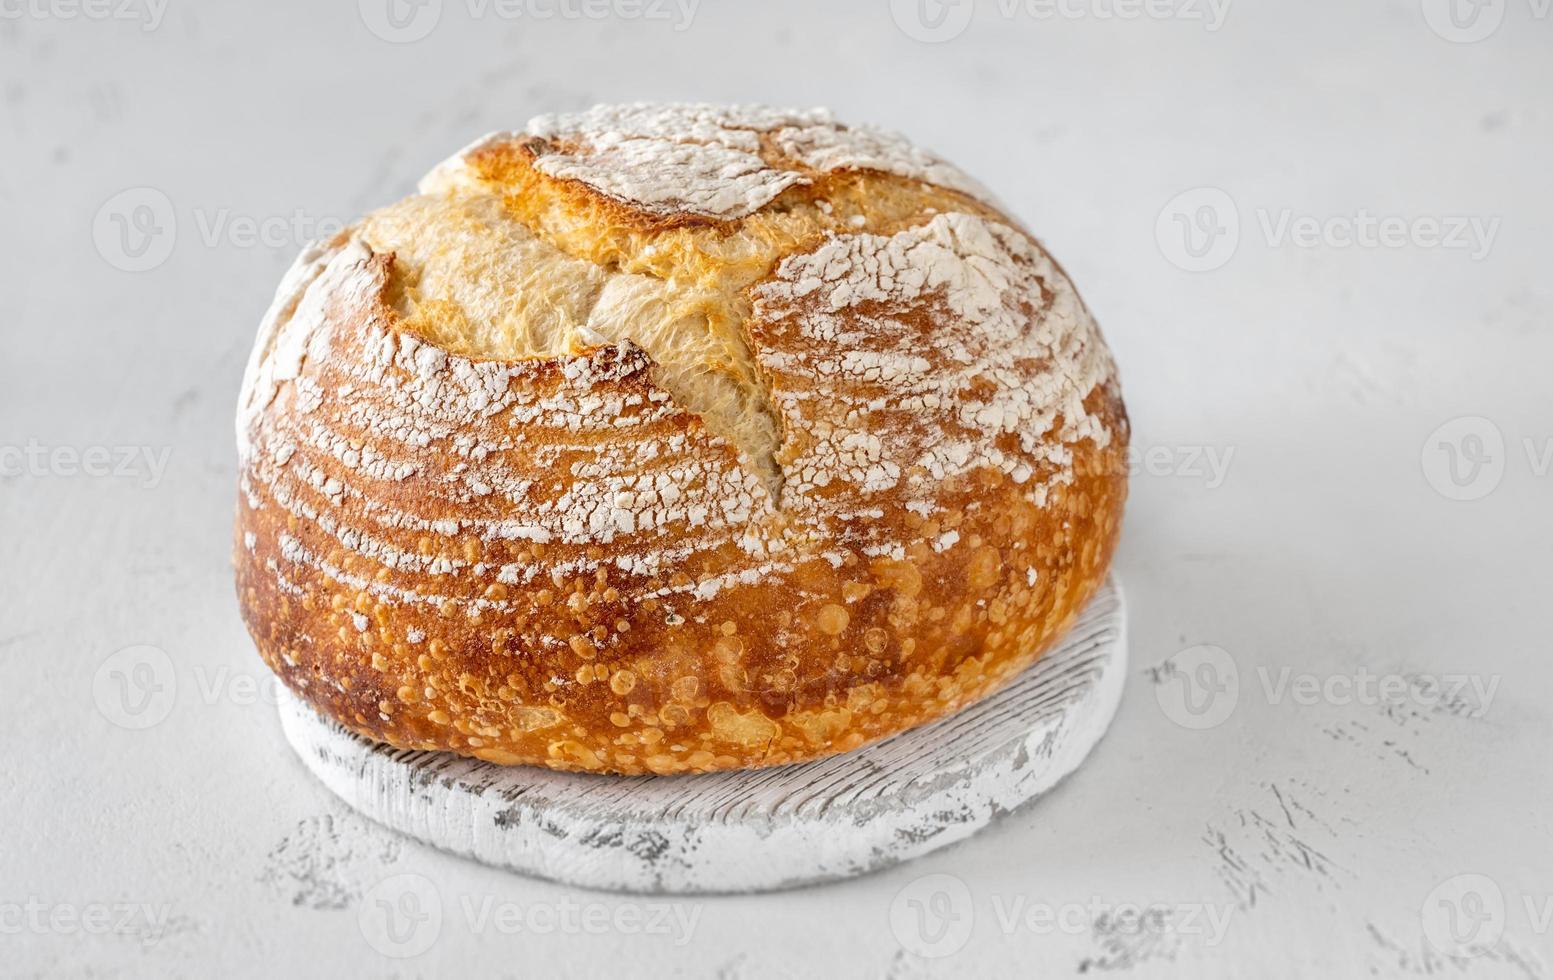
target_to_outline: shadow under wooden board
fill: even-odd
[[[1127,659],[1124,597],[1114,578],[1103,586],[1067,637],[1006,689],[954,716],[844,755],[774,769],[667,777],[618,777],[501,766],[440,753],[393,749],[355,736],[281,689],[279,710],[286,737],[310,770],[335,794],[368,817],[423,843],[487,864],[578,886],[610,890],[663,893],[733,893],[771,890],[856,876],[925,854],[970,836],[1001,815],[1039,796],[1079,766],[1110,725],[1124,686]]]

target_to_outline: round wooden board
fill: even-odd
[[[351,734],[281,688],[280,713],[286,737],[309,769],[348,804],[372,819],[417,840],[487,864],[578,886],[631,892],[724,893],[770,890],[856,876],[910,859],[964,839],[1003,814],[1039,796],[1077,768],[1108,727],[1121,697],[1127,663],[1124,598],[1114,578],[1102,588],[1068,636],[1006,689],[957,715],[850,753],[809,763],[763,770],[668,777],[625,777],[564,773],[529,767],[504,767],[442,753],[396,750]]]

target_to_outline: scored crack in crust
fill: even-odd
[[[301,256],[263,322],[240,400],[237,574],[243,613],[263,657],[293,690],[353,730],[400,747],[448,750],[503,763],[622,773],[702,771],[795,762],[849,749],[950,713],[1004,685],[1061,637],[1105,576],[1121,522],[1128,429],[1111,358],[1072,284],[1038,244],[957,170],[896,137],[837,124],[824,112],[633,105],[534,120],[526,133],[490,136],[432,171],[415,194]]]

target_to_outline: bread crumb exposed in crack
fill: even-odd
[[[792,763],[845,752],[952,713],[1007,684],[1063,635],[1104,578],[1121,529],[1129,429],[1114,368],[1092,315],[1045,249],[946,165],[899,139],[834,123],[824,112],[629,106],[537,120],[526,133],[488,138],[436,169],[411,196],[301,256],[262,323],[239,399],[240,478],[234,548],[241,612],[263,659],[295,694],[352,731],[385,744],[570,771],[674,774]]]

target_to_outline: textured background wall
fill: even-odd
[[[1430,0],[1267,2],[811,3],[442,0],[388,15],[383,3],[0,0],[0,727],[0,973],[177,975],[990,976],[1125,971],[1134,976],[1547,976],[1553,968],[1548,768],[1553,509],[1553,299],[1546,246],[1553,227],[1553,23],[1544,0],[1450,6]],[[300,244],[406,192],[425,169],[472,138],[546,111],[635,98],[814,103],[907,132],[985,180],[1063,259],[1117,351],[1136,429],[1137,471],[1119,570],[1130,591],[1134,669],[1115,728],[1076,778],[972,840],[915,864],[842,885],[761,897],[655,903],[531,882],[426,851],[356,819],[308,777],[281,739],[267,683],[236,615],[228,567],[234,394],[258,318]],[[442,911],[385,942],[386,909],[410,892]],[[1140,925],[1127,904],[1157,906]]]

